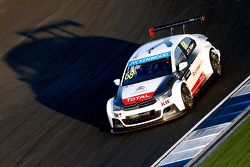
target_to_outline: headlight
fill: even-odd
[[[121,113],[119,112],[121,109],[122,108],[113,104],[114,117],[117,118],[121,117]]]
[[[121,109],[121,107],[119,106],[117,106],[113,104],[113,111],[120,111]]]
[[[158,100],[160,101],[164,100],[169,97],[170,97],[172,92],[171,93],[171,89],[170,89],[166,92],[165,92],[157,97]]]

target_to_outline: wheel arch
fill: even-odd
[[[113,107],[112,109],[113,105],[113,102],[114,98],[115,97],[111,98],[107,101],[106,108],[107,116],[111,127],[113,128],[113,119],[112,121],[113,115]]]
[[[185,107],[184,103],[182,99],[181,90],[181,86],[184,84],[190,89],[186,83],[187,82],[183,81],[177,80],[174,84],[172,88],[172,99],[177,108],[181,111],[185,109]]]

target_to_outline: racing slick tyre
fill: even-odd
[[[211,50],[210,53],[210,60],[213,71],[215,76],[221,76],[221,66],[219,58],[217,54],[212,51],[214,50]]]
[[[186,85],[184,84],[182,84],[181,89],[181,94],[184,105],[186,110],[188,111],[192,109],[193,105],[193,98],[190,91]]]

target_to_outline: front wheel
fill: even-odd
[[[221,76],[221,70],[222,72],[221,67],[221,66],[218,54],[214,53],[212,49],[210,52],[210,60],[213,71],[216,77],[217,76]]]
[[[193,106],[193,98],[190,91],[186,85],[184,84],[182,84],[181,89],[181,94],[184,105],[186,110],[191,110]]]

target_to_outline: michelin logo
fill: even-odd
[[[171,52],[167,52],[159,54],[144,58],[136,60],[130,61],[128,63],[128,67],[137,65],[146,63],[157,60],[164,58],[170,57],[171,56]]]

